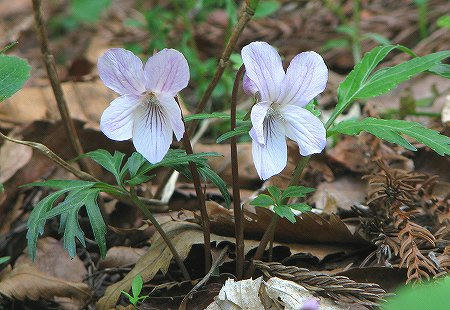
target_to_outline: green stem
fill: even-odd
[[[422,39],[426,38],[428,34],[427,25],[426,26],[427,20],[427,1],[423,1],[423,3],[419,4],[418,5],[418,18],[419,28],[420,38]]]
[[[152,223],[167,245],[184,276],[185,280],[190,281],[190,277],[188,272],[179,254],[165,232],[161,226],[153,215],[139,199],[137,195],[134,187],[130,187],[130,198],[134,203],[141,211]]]
[[[354,31],[354,35],[352,38],[352,51],[355,65],[361,61],[361,39],[360,28],[361,4],[361,0],[354,0],[353,3],[353,15]]]

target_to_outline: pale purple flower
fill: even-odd
[[[169,149],[174,134],[178,141],[182,138],[185,130],[180,108],[174,98],[176,94],[187,86],[189,79],[189,68],[185,57],[179,52],[173,49],[165,49],[155,54],[149,58],[144,66],[141,60],[130,51],[120,48],[111,48],[98,60],[98,69],[100,78],[106,86],[120,94],[103,113],[100,123],[101,130],[110,139],[120,141],[132,139],[136,150],[144,156],[149,162],[154,163],[161,161]]]
[[[314,298],[310,298],[302,305],[300,310],[318,310],[319,308],[319,302]]]
[[[264,180],[282,171],[287,163],[287,151],[286,136],[298,144],[301,155],[306,156],[316,153],[320,153],[326,145],[326,131],[322,122],[310,112],[303,107],[307,104],[325,89],[328,77],[328,70],[321,56],[314,52],[303,52],[293,58],[286,72],[283,68],[281,58],[275,49],[266,42],[254,42],[249,44],[242,49],[242,57],[246,71],[243,81],[243,87],[246,92],[255,95],[259,101],[253,106],[251,113],[252,128],[250,134],[252,141],[252,150],[254,163],[259,176]]]

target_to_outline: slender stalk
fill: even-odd
[[[427,37],[428,36],[427,21],[427,2],[429,1],[421,1],[418,3],[416,3],[418,10],[418,18],[419,28],[420,38],[423,39]]]
[[[232,179],[233,200],[233,204],[235,224],[236,250],[236,276],[238,280],[241,280],[243,275],[244,258],[244,238],[243,215],[240,196],[239,179],[238,167],[237,146],[237,137],[235,136],[231,138],[230,148],[231,146],[231,157]],[[242,65],[237,72],[232,92],[230,116],[231,126],[231,130],[236,129],[236,121],[237,99],[240,81],[242,80],[245,67]]]
[[[130,196],[132,200],[135,204],[142,212],[152,223],[163,239],[167,245],[184,276],[185,280],[190,281],[190,276],[179,254],[163,229],[151,212],[147,208],[140,200],[136,194],[135,188],[131,186],[130,191]]]
[[[189,162],[189,167],[192,177],[199,205],[202,220],[202,224],[204,239],[204,250],[205,270],[205,274],[210,270],[211,266],[211,261],[210,228],[210,223],[206,208],[205,200],[205,196],[201,186],[200,176],[196,166],[194,162]],[[193,151],[189,136],[189,134],[186,129],[183,138],[183,144],[187,154],[193,154]]]
[[[360,28],[361,4],[361,0],[354,0],[353,3],[353,15],[354,31],[354,35],[352,39],[352,51],[355,65],[360,62],[361,58],[361,39]]]
[[[83,149],[78,136],[73,122],[71,118],[60,82],[59,81],[56,69],[54,57],[50,52],[48,42],[48,37],[42,16],[41,7],[41,0],[32,0],[34,17],[36,26],[36,32],[40,43],[40,47],[47,73],[60,114],[68,137],[74,151],[77,156],[84,154]],[[83,159],[79,161],[84,171],[94,171],[87,160]]]
[[[203,112],[208,101],[213,91],[217,85],[229,61],[229,58],[232,52],[235,47],[239,37],[246,25],[250,21],[254,14],[254,10],[257,4],[252,7],[246,3],[248,2],[244,3],[237,23],[233,29],[232,33],[223,51],[220,59],[218,65],[218,67],[213,77],[206,90],[203,94],[196,108],[195,113],[196,114]],[[189,135],[191,135],[195,130],[198,124],[198,121],[193,120],[188,128]]]
[[[253,261],[260,260],[264,252],[269,241],[274,239],[275,230],[279,217],[274,211],[272,217],[270,224],[266,229],[260,242],[250,265],[250,267],[246,275],[247,278],[251,277],[254,271],[254,265]],[[289,186],[297,185],[298,184],[303,171],[309,162],[310,156],[301,157],[297,164],[292,176]],[[281,204],[286,204],[288,199],[283,200]]]

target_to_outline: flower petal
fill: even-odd
[[[141,95],[145,90],[145,82],[142,61],[130,51],[120,48],[112,48],[105,52],[98,60],[98,65],[97,63],[100,78],[107,87],[122,95],[125,94]]]
[[[243,89],[246,94],[251,95],[255,95],[258,91],[258,89],[256,85],[250,79],[246,73],[244,73],[243,79],[242,84],[243,82]]]
[[[288,138],[293,139],[299,146],[301,156],[307,156],[315,153],[319,153],[326,147],[326,131],[323,124],[319,119],[306,109],[292,105],[282,106],[280,110],[285,121],[286,134]]]
[[[169,118],[165,110],[160,105],[154,104],[142,104],[137,107],[134,113],[133,130],[133,143],[137,151],[143,155],[151,164],[156,163],[162,160],[169,148],[172,141],[173,133]]]
[[[251,120],[256,138],[259,144],[265,144],[264,127],[264,121],[271,104],[267,101],[263,101],[254,105],[251,110]]]
[[[252,127],[249,133],[252,139],[252,151],[254,164],[258,174],[261,179],[265,180],[277,174],[283,170],[287,163],[287,147],[286,140],[282,124],[274,118],[267,118],[265,122],[265,130],[266,138],[265,145],[258,143],[255,131]]]
[[[186,59],[179,51],[172,49],[164,49],[149,58],[145,66],[144,70],[146,78],[146,89],[157,92],[168,93],[174,96],[188,85],[189,79],[189,67]]]
[[[157,97],[161,104],[165,109],[173,130],[176,138],[179,142],[183,137],[185,130],[185,126],[182,117],[182,112],[176,100],[172,96],[163,94],[158,94]]]
[[[261,99],[264,100],[273,101],[277,99],[279,95],[281,84],[285,75],[280,57],[276,50],[266,42],[253,42],[243,47],[241,54],[245,65],[246,73],[248,77],[256,86],[261,95]]]
[[[106,108],[101,117],[100,126],[101,131],[110,139],[118,141],[124,141],[132,138],[133,112],[140,103],[139,101],[139,97],[130,95],[124,95],[112,101],[110,105]]]
[[[321,56],[314,51],[300,53],[293,58],[288,68],[282,84],[280,95],[278,102],[284,104],[294,104],[302,107],[309,103],[313,99],[325,89],[328,77],[328,70]]]

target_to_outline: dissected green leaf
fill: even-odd
[[[278,203],[280,200],[281,195],[281,191],[278,187],[274,186],[269,186],[267,189],[270,194],[275,200]]]
[[[198,167],[199,172],[202,177],[209,180],[215,185],[216,185],[219,190],[224,198],[226,206],[229,206],[231,203],[231,199],[230,195],[228,191],[227,185],[223,179],[213,170],[208,166],[206,165]]]
[[[220,119],[230,119],[230,114],[225,113],[221,112],[215,112],[211,113],[208,113],[192,114],[184,117],[185,122],[188,122],[194,120],[198,120],[215,118]]]
[[[105,223],[99,207],[97,201],[98,191],[97,193],[93,192],[91,198],[87,199],[85,203],[86,209],[89,219],[94,236],[96,242],[99,248],[101,258],[104,258],[106,255],[106,238],[105,238],[107,231],[107,227]]]
[[[8,56],[0,53],[0,102],[7,98],[11,96],[20,89],[28,79],[30,75],[31,68],[25,60],[21,58],[14,56]]]
[[[275,206],[274,208],[274,212],[278,215],[283,218],[285,218],[291,222],[291,223],[295,223],[296,222],[295,215],[291,209],[289,207],[285,206]]]
[[[112,156],[108,151],[101,149],[93,151],[83,154],[77,158],[85,157],[89,157],[115,176],[116,180],[119,185],[121,184],[121,176],[120,172],[121,172],[120,168],[122,164],[125,154],[117,151]]]
[[[226,132],[217,138],[216,143],[220,143],[232,137],[237,136],[243,135],[248,133],[251,127],[251,124],[245,124],[235,128],[234,130]]]
[[[442,135],[438,132],[427,128],[418,123],[401,120],[387,120],[372,118],[367,118],[360,121],[356,120],[349,120],[341,122],[334,126],[329,132],[332,134],[336,132],[349,135],[357,135],[362,131],[366,131],[386,141],[400,145],[410,150],[417,150],[405,139],[400,135],[403,134],[413,138],[431,148],[437,153],[441,155],[450,155],[450,138],[446,136]]]
[[[307,104],[304,108],[309,111],[314,115],[317,117],[319,117],[321,113],[322,112],[318,109],[317,108],[318,103],[317,99],[313,99],[312,101]]]
[[[339,85],[338,92],[338,103],[326,125],[327,129],[330,126],[332,121],[348,107],[351,103],[357,99],[364,99],[374,97],[388,92],[401,83],[409,79],[413,76],[430,69],[444,59],[450,56],[450,51],[444,51],[431,54],[421,57],[416,57],[408,61],[392,67],[382,69],[371,75],[376,66],[385,58],[388,53],[395,49],[399,49],[409,54],[413,53],[408,49],[399,45],[386,45],[384,46],[379,46],[366,53],[363,58],[348,75],[344,81]]]
[[[429,69],[430,72],[448,79],[450,79],[450,64],[446,64],[440,63],[433,66],[433,67]]]
[[[250,202],[250,205],[263,207],[267,207],[271,206],[275,204],[275,202],[271,196],[264,194],[260,194],[254,199]]]
[[[315,189],[302,186],[289,186],[283,193],[281,197],[281,200],[284,200],[285,198],[292,197],[303,197],[307,194],[315,191]]]
[[[312,210],[312,207],[305,203],[294,203],[296,204],[292,204],[288,205],[289,208],[294,209],[303,213],[304,212],[308,212]]]
[[[35,186],[44,187],[48,187],[54,189],[59,189],[74,190],[78,189],[89,188],[95,185],[96,184],[95,182],[80,180],[45,180],[47,181],[43,181],[30,183],[23,185],[23,187],[31,187]]]
[[[5,263],[9,261],[10,259],[10,257],[8,256],[4,256],[6,257],[0,257],[0,265]]]

